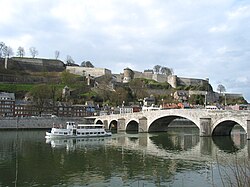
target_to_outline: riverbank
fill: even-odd
[[[20,129],[47,129],[52,128],[53,125],[57,125],[64,124],[68,121],[73,121],[77,123],[84,123],[84,120],[86,120],[82,117],[58,117],[54,118],[48,117],[6,117],[0,119],[0,130]]]

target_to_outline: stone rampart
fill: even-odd
[[[192,78],[188,78],[178,77],[177,80],[177,86],[190,86],[188,85],[193,86],[205,85],[209,82],[207,80],[199,79]]]
[[[65,70],[65,66],[63,62],[59,60],[54,59],[50,59],[32,58],[28,58],[22,57],[24,58],[17,57],[13,57],[7,60],[7,69],[12,70],[20,71],[35,72],[45,72],[43,71],[52,72],[60,72]],[[0,66],[3,70],[4,68],[4,60],[2,57],[0,60]]]
[[[83,75],[87,76],[89,75],[95,77],[99,77],[105,75],[111,75],[111,71],[107,69],[103,68],[92,68],[88,67],[72,66],[67,66],[66,69],[67,70],[71,73],[82,76]]]

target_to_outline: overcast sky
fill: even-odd
[[[146,69],[152,69],[156,65],[172,68],[177,76],[203,79],[208,78],[216,92],[218,84],[223,84],[227,92],[240,93],[250,102],[250,70],[249,66],[250,56],[250,0],[0,0],[1,13],[0,26],[0,41],[13,48],[15,54],[19,46],[25,47],[26,56],[30,57],[29,48],[33,46],[39,51],[38,57],[45,58],[54,58],[56,50],[60,51],[59,59],[65,61],[68,54],[80,65],[82,61],[91,61],[94,66],[109,69],[114,73],[122,73],[124,68],[128,67],[134,70],[142,71]]]

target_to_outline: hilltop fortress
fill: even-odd
[[[88,85],[91,82],[95,82],[103,76],[109,75],[113,77],[112,83],[127,83],[136,78],[142,78],[154,80],[161,83],[167,82],[174,88],[191,86],[198,87],[203,87],[203,91],[193,90],[182,90],[177,89],[177,94],[180,94],[181,98],[182,96],[188,97],[191,95],[205,95],[209,101],[216,101],[219,97],[219,93],[213,92],[213,91],[208,78],[203,79],[191,78],[180,77],[176,75],[157,74],[152,70],[144,70],[144,72],[135,71],[129,68],[125,68],[122,73],[118,74],[112,74],[111,70],[104,68],[89,67],[85,67],[79,66],[75,64],[71,65],[65,65],[63,61],[54,59],[31,58],[21,57],[13,57],[8,59],[0,58],[0,82],[33,83],[53,81],[56,82],[60,81],[60,77],[48,77],[48,75],[45,77],[41,75],[36,75],[36,72],[57,72],[57,75],[66,70],[74,74],[86,77]],[[227,93],[227,97],[230,96],[234,98],[243,97],[242,94],[231,94]]]
[[[110,70],[103,68],[91,68],[87,67],[71,66],[66,66],[66,69],[71,73],[79,75],[83,75],[87,77],[90,76],[94,77],[98,77],[106,75],[113,75],[113,78],[114,76],[116,82],[123,83],[127,83],[136,78],[143,78],[150,79],[154,80],[158,82],[166,82],[170,84],[173,88],[175,88],[179,86],[204,86],[209,84],[209,79],[203,79],[187,78],[179,77],[176,75],[154,74],[153,70],[145,70],[144,72],[140,72],[132,70],[129,68],[125,68],[122,73],[118,74],[112,74]]]
[[[174,88],[181,86],[201,86],[210,84],[208,79],[201,79],[189,78],[179,77],[176,75],[154,74],[153,70],[146,70],[143,72],[135,71],[129,68],[125,68],[122,73],[118,74],[112,74],[111,70],[104,68],[89,67],[73,66],[69,66],[65,65],[62,61],[54,59],[31,58],[19,57],[13,57],[8,59],[0,58],[0,69],[5,70],[3,69],[14,70],[24,72],[61,72],[66,69],[71,73],[82,76],[96,78],[107,75],[113,75],[115,82],[122,83],[127,83],[133,79],[138,78],[143,78],[150,79],[154,80],[158,82],[166,82],[170,84]]]

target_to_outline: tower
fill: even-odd
[[[129,68],[125,68],[124,70],[124,74],[123,83],[127,83],[131,81],[134,77],[134,72]]]

